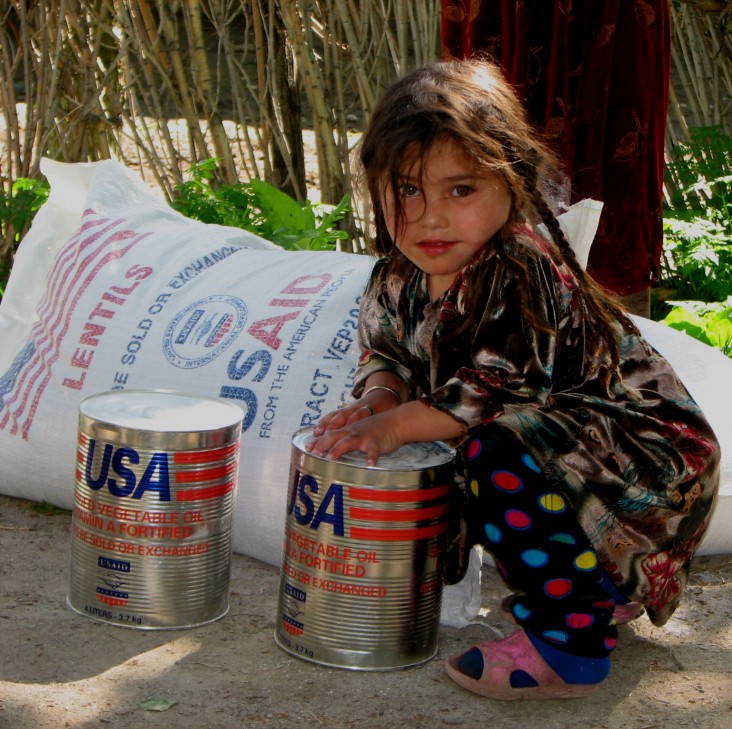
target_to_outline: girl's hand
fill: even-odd
[[[354,427],[366,419],[371,420],[379,414],[388,412],[398,407],[401,403],[398,397],[387,389],[376,388],[357,401],[324,416],[314,428],[313,432],[314,440],[306,447],[309,451],[335,460],[350,450],[362,450],[367,456],[367,465],[374,465],[380,454],[387,451],[387,443],[397,443],[390,450],[396,450],[401,444],[395,434],[381,442],[375,437],[376,433],[371,431],[373,426]]]
[[[386,390],[380,388],[371,391],[364,397],[324,416],[316,425],[313,432],[315,437],[319,437],[329,430],[339,429],[363,419],[386,411],[398,406],[400,402],[395,395]]]
[[[315,437],[320,436],[329,430],[333,430],[345,427],[348,424],[368,417],[374,414],[373,408],[360,400],[325,415],[321,419],[315,426],[313,432]]]
[[[401,424],[398,412],[403,406],[392,408],[380,414],[371,415],[367,406],[356,404],[325,416],[324,420],[329,418],[327,427],[316,426],[313,439],[305,448],[313,454],[336,460],[349,451],[360,451],[365,454],[367,466],[374,466],[381,454],[396,450],[405,444],[400,435]],[[346,410],[350,411],[343,416],[345,420],[342,426],[335,425],[337,416]]]
[[[423,441],[450,440],[465,436],[464,426],[448,414],[432,408],[424,402],[417,400],[398,405],[394,402],[381,412],[370,415],[368,409],[364,409],[365,398],[344,409],[327,415],[314,431],[314,437],[306,447],[308,451],[335,461],[348,451],[357,450],[365,453],[367,465],[374,466],[381,454],[391,452],[408,443]],[[335,420],[339,413],[344,413],[343,420]],[[376,396],[376,391],[369,395],[369,402],[372,395]]]

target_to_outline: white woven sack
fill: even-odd
[[[179,215],[149,190],[138,177],[115,162],[68,165],[44,161],[42,169],[51,183],[51,195],[20,248],[0,311],[0,486],[5,494],[72,507],[79,402],[90,395],[115,389],[165,389],[236,400],[244,414],[239,486],[233,532],[235,551],[278,565],[281,558],[292,435],[298,428],[311,424],[348,397],[357,360],[356,326],[358,300],[373,262],[368,257],[336,252],[286,252],[268,242],[237,229],[201,224]],[[184,336],[183,328],[195,322],[195,330]]]

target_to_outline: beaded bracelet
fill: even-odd
[[[389,392],[396,397],[400,404],[403,404],[402,398],[398,392],[394,389],[388,386],[384,385],[373,385],[366,390],[362,393],[361,398],[365,397],[367,395],[371,392],[375,390],[384,390]]]

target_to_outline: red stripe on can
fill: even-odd
[[[216,498],[225,495],[233,490],[235,482],[233,480],[224,484],[203,488],[196,489],[178,490],[176,493],[176,501],[185,501],[204,500]]]
[[[440,535],[446,531],[448,526],[447,521],[438,525],[408,529],[376,529],[364,527],[351,527],[350,534],[352,538],[367,541],[412,541],[432,538]]]
[[[447,496],[450,492],[451,486],[447,484],[428,489],[418,489],[406,491],[387,490],[358,487],[349,487],[348,492],[350,498],[355,500],[372,501],[387,503],[391,503],[420,502],[434,500]]]
[[[205,481],[220,479],[228,476],[235,472],[237,468],[236,462],[226,464],[213,468],[202,469],[193,471],[177,471],[175,474],[175,482],[180,484],[189,483],[199,483]]]
[[[225,447],[203,451],[187,451],[175,452],[173,455],[173,462],[182,464],[203,463],[217,461],[230,456],[238,451],[239,445],[235,444]]]
[[[371,509],[364,507],[350,507],[349,512],[351,518],[356,519],[376,521],[388,521],[392,522],[403,521],[414,521],[427,520],[446,516],[448,512],[448,503],[419,509],[404,509],[400,510],[392,509]]]

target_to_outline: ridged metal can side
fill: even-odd
[[[442,568],[454,471],[454,452],[441,443],[415,443],[381,456],[376,466],[367,466],[362,453],[352,452],[334,462],[307,452],[306,445],[312,437],[311,427],[294,434],[275,634],[275,643],[290,654],[322,665],[355,670],[390,670],[413,666],[430,660],[436,653],[442,591]]]
[[[233,524],[243,410],[227,401],[159,390],[132,390],[103,393],[86,398],[80,405],[75,489],[71,531],[70,577],[67,604],[77,612],[94,620],[137,629],[171,629],[195,627],[218,619],[228,613]]]

